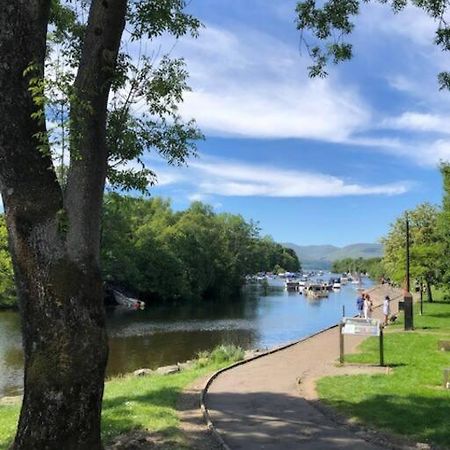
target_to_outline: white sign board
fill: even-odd
[[[375,319],[354,318],[344,317],[342,320],[343,325],[342,330],[342,334],[345,334],[361,336],[380,336],[380,321]]]

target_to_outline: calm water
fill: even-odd
[[[282,281],[273,281],[267,295],[255,288],[246,288],[242,299],[230,303],[208,302],[192,305],[150,307],[143,311],[132,311],[116,309],[107,311],[110,342],[110,358],[108,368],[108,375],[130,372],[138,368],[146,367],[152,368],[184,361],[193,357],[201,350],[209,350],[222,343],[239,345],[244,348],[262,348],[271,347],[296,340],[337,322],[342,314],[342,306],[346,307],[347,314],[355,313],[356,288],[352,285],[344,286],[340,292],[330,294],[329,298],[320,300],[309,300],[297,293],[289,293],[284,290]],[[0,395],[15,395],[20,392],[22,381],[22,357],[19,316],[13,312],[0,312]],[[371,281],[365,280],[364,287],[368,287]]]

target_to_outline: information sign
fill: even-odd
[[[380,321],[375,319],[353,318],[348,317],[344,317],[342,320],[343,325],[342,330],[342,334],[362,336],[380,336]]]

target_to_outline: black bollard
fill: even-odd
[[[414,329],[413,322],[413,299],[412,294],[408,292],[404,294],[404,329],[407,330],[412,330]]]

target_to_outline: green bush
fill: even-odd
[[[239,361],[244,359],[244,353],[243,349],[237,346],[233,345],[221,345],[212,351],[209,358],[211,362],[216,363],[224,363],[226,362],[231,363]]]

